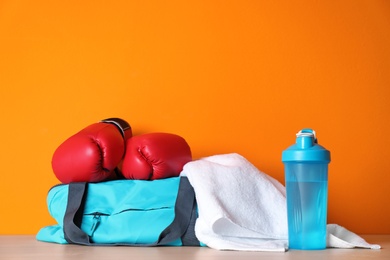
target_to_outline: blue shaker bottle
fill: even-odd
[[[317,143],[315,131],[307,128],[300,131],[296,134],[296,143],[283,151],[282,155],[285,171],[286,193],[287,203],[288,233],[289,249],[311,250],[326,249],[327,198],[328,196],[328,165],[330,162],[330,152]]]

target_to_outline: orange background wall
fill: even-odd
[[[319,142],[331,151],[328,222],[340,224],[358,233],[390,233],[390,161],[389,157],[390,67],[390,3],[384,0],[309,1],[91,1],[0,0],[0,109],[1,113],[0,144],[1,171],[0,188],[0,234],[35,234],[41,227],[54,223],[47,211],[45,199],[49,188],[58,183],[51,170],[51,155],[61,142],[85,126],[107,117],[122,117],[130,122],[135,134],[161,131],[179,134],[189,142],[195,158],[224,153],[239,152],[260,169],[284,183],[280,152],[295,141],[295,133],[303,127],[312,127],[317,131]]]

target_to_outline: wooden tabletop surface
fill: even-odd
[[[143,259],[196,260],[219,259],[223,260],[250,259],[270,259],[298,259],[303,260],[308,259],[313,260],[332,259],[349,259],[353,260],[364,259],[390,259],[390,235],[362,235],[369,243],[378,244],[383,248],[379,250],[361,249],[330,249],[314,251],[308,251],[290,250],[284,253],[276,252],[254,252],[232,251],[220,251],[204,247],[130,247],[118,246],[109,247],[89,246],[63,245],[41,242],[37,241],[33,235],[0,235],[0,260],[17,259],[36,259],[43,260],[47,259],[54,260],[59,259],[63,260],[70,259],[74,260],[89,259],[97,260],[102,259],[111,259],[115,260],[124,259]]]

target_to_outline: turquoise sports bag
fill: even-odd
[[[197,212],[194,190],[186,177],[175,177],[152,181],[134,180],[119,180],[96,183],[73,183],[66,185],[58,185],[50,189],[47,198],[49,213],[59,224],[42,228],[35,237],[40,241],[67,244],[95,245],[157,246],[162,245],[179,246],[183,245],[194,246],[199,246],[200,244],[195,235],[194,228]]]

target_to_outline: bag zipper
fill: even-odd
[[[92,225],[90,229],[89,235],[91,238],[94,234],[94,233],[98,227],[101,221],[101,216],[109,216],[109,214],[97,212],[93,212],[95,213],[87,214],[88,215],[93,215]]]

